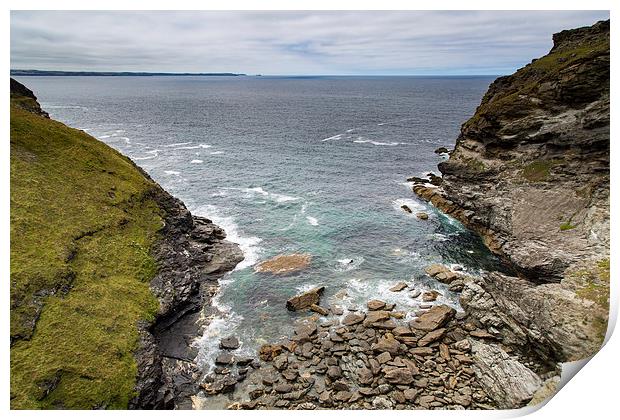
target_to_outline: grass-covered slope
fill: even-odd
[[[83,132],[31,112],[32,99],[17,93],[11,95],[10,143],[11,198],[11,288],[11,407],[15,409],[50,408],[125,408],[133,393],[137,366],[132,353],[137,345],[139,320],[152,319],[159,304],[149,290],[149,282],[156,270],[156,262],[148,252],[162,225],[161,211],[150,196],[155,184],[144,176],[127,158]]]

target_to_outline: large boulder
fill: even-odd
[[[291,311],[296,311],[310,308],[313,305],[317,305],[320,300],[320,295],[324,292],[324,287],[318,287],[310,290],[299,295],[293,297],[286,301],[286,305],[287,309]]]
[[[446,305],[439,305],[432,308],[410,323],[411,327],[418,330],[431,331],[443,326],[453,318],[456,313],[456,310]]]

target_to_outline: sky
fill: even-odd
[[[546,54],[552,46],[552,34],[561,30],[589,25],[610,17],[607,11],[282,11],[223,12],[214,11],[11,11],[11,69],[83,71],[221,72],[272,75],[489,75],[510,74],[536,57]]]

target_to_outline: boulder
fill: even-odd
[[[370,326],[375,323],[377,322],[389,320],[390,316],[389,312],[385,311],[370,311],[365,317],[364,321],[363,322],[365,326]]]
[[[407,283],[403,282],[399,282],[391,288],[389,290],[392,292],[399,292],[407,288],[408,287]]]
[[[286,305],[287,309],[291,311],[297,311],[309,308],[313,305],[317,305],[320,300],[320,295],[324,292],[324,287],[318,287],[310,290],[299,295],[293,297],[286,301]]]
[[[223,338],[220,342],[220,347],[221,349],[225,349],[232,350],[237,349],[240,347],[240,343],[237,337],[233,336],[229,336],[231,337]]]
[[[439,305],[430,309],[419,317],[410,322],[411,328],[424,331],[431,331],[443,326],[455,316],[456,310],[446,305]]]
[[[414,380],[412,373],[408,368],[392,368],[394,369],[387,370],[385,374],[385,380],[390,383],[395,384],[406,385],[411,384]]]
[[[406,205],[401,205],[401,210],[402,208],[405,212],[409,213],[413,213],[412,212],[411,208]]]
[[[400,353],[400,345],[399,341],[398,341],[393,338],[380,338],[377,342],[370,347],[376,353],[380,353],[387,352],[392,355],[396,355]]]
[[[416,215],[417,218],[421,220],[427,220],[429,219],[429,215],[425,212],[417,212]]]
[[[373,311],[380,310],[384,308],[385,308],[386,304],[385,302],[378,300],[370,300],[372,301],[368,301],[367,306],[369,310]]]
[[[233,355],[229,352],[221,352],[216,358],[215,363],[221,365],[231,365],[233,362]]]
[[[441,273],[445,272],[449,272],[450,270],[447,266],[440,264],[435,264],[437,263],[429,265],[425,269],[425,271],[429,276],[434,277]]]
[[[350,326],[361,323],[365,318],[365,314],[361,313],[360,314],[354,313],[349,313],[344,317],[343,321],[342,321],[344,325],[349,326]]]

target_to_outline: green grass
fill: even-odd
[[[23,110],[15,102],[20,98],[11,98],[11,213],[10,286],[11,308],[11,409],[54,408],[124,408],[132,396],[137,368],[133,355],[138,339],[137,322],[143,319],[152,319],[158,308],[158,302],[149,290],[149,282],[156,270],[156,262],[148,253],[162,225],[161,211],[149,195],[154,187],[127,158],[83,132]]]
[[[561,231],[565,231],[570,230],[575,228],[577,226],[572,225],[571,222],[572,221],[569,221],[565,222],[560,225],[560,229]]]

